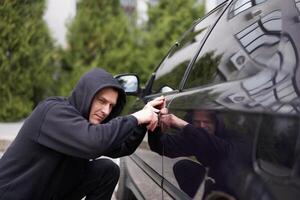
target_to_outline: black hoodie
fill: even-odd
[[[96,68],[87,73],[81,78],[68,99],[59,97],[51,97],[40,103],[26,120],[16,138],[4,154],[0,161],[0,200],[19,200],[24,199],[33,200],[50,199],[59,198],[58,191],[66,191],[71,190],[71,186],[64,184],[64,180],[74,180],[74,184],[83,173],[89,160],[102,156],[117,157],[128,155],[134,152],[144,137],[146,130],[145,126],[138,126],[137,118],[130,116],[116,117],[121,111],[125,103],[125,93],[117,81],[108,73],[102,69]],[[117,104],[104,122],[98,125],[94,125],[88,122],[90,108],[94,95],[100,90],[107,87],[111,87],[116,88],[119,94]]]
[[[234,175],[238,176],[239,170],[251,167],[251,148],[248,141],[244,138],[235,133],[235,131],[226,129],[221,119],[215,116],[216,128],[215,134],[209,134],[204,128],[199,128],[189,123],[175,134],[171,134],[161,133],[158,128],[155,133],[148,134],[148,141],[151,150],[160,154],[171,158],[195,156],[197,160],[203,165],[209,168],[209,176],[216,180],[215,189],[220,190],[233,195],[234,188],[228,183],[233,182]],[[188,171],[185,173],[193,173],[193,171]],[[197,176],[197,173],[193,174]]]

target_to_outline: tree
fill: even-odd
[[[43,19],[43,14],[45,6],[44,0],[1,0],[0,5],[0,44],[1,42],[0,51],[0,102],[1,106],[0,113],[0,121],[6,121],[22,119],[27,116],[38,102],[51,93],[51,86],[53,79],[53,70],[54,72],[52,53],[54,49],[53,43],[46,25]]]
[[[101,67],[114,74],[125,72],[136,72],[142,74],[144,69],[136,67],[135,63],[136,47],[137,43],[135,40],[136,29],[131,25],[128,18],[122,9],[119,4],[119,0],[85,0],[83,1],[79,1],[77,7],[78,8],[76,17],[69,26],[68,36],[67,39],[69,45],[63,56],[62,61],[63,76],[61,77],[62,83],[62,87],[61,94],[68,95],[78,79],[86,71],[93,67]],[[68,80],[68,82],[64,82],[64,80]]]
[[[181,1],[179,0],[170,1],[166,0],[160,0],[157,6],[150,8],[149,15],[149,22],[144,29],[140,29],[133,25],[125,14],[119,4],[119,0],[85,0],[79,2],[77,6],[77,15],[69,27],[68,36],[68,49],[62,53],[62,77],[61,75],[62,84],[61,95],[68,95],[76,82],[83,73],[93,67],[102,67],[114,74],[129,72],[139,74],[142,82],[146,81],[153,70],[155,68],[171,46],[188,27],[191,26],[193,21],[199,17],[203,16],[204,10],[203,6],[196,5],[194,0]]]
[[[191,27],[192,23],[197,19],[204,16],[204,12],[205,10],[203,4],[196,4],[196,0],[188,0],[184,1],[180,0],[175,0],[171,1],[167,0],[160,0],[156,6],[150,7],[149,12],[149,20],[146,28],[147,34],[144,45],[147,50],[146,55],[150,56],[148,67],[154,69],[160,62],[166,54],[171,47],[188,28]]]

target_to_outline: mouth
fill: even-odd
[[[97,120],[101,122],[104,118],[105,117],[97,114],[94,115]]]

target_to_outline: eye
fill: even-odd
[[[106,102],[102,99],[98,99],[98,102],[102,104],[104,104]]]

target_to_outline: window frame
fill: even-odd
[[[216,20],[211,25],[206,35],[201,44],[201,45],[196,54],[189,64],[186,70],[180,85],[179,90],[182,91],[189,91],[194,89],[195,88],[204,87],[202,86],[207,86],[210,84],[207,84],[195,87],[189,88],[184,88],[188,80],[189,76],[192,71],[192,69],[198,57],[201,52],[203,47],[206,43],[212,32],[217,24],[224,14],[226,14],[228,10],[228,7],[232,5],[230,4],[233,2],[228,1],[224,1],[224,2],[208,13],[207,17],[210,16],[219,11],[223,12],[221,13],[220,13]]]
[[[162,65],[162,64],[172,51],[179,43],[177,42],[172,46],[156,68],[154,72],[151,77],[152,81],[149,81],[150,86],[147,86],[149,92],[148,92],[147,96],[156,96],[162,94],[172,94],[181,91],[185,83],[190,70],[198,56],[202,48],[210,34],[221,17],[227,9],[227,8],[230,4],[229,1],[224,1],[223,3],[219,5],[208,13],[202,18],[196,21],[195,22],[183,35],[178,41],[181,41],[186,35],[192,29],[198,24],[202,23],[203,21],[209,19],[207,18],[211,16],[219,11],[222,11],[208,27],[206,32],[204,36],[199,44],[198,49],[197,49],[195,54],[192,58],[188,63],[183,74],[183,76],[180,81],[178,87],[179,88],[169,92],[162,92],[152,93],[152,89],[155,81],[156,75],[157,72]]]

